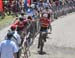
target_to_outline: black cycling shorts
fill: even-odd
[[[48,28],[44,27],[41,27],[40,31],[47,31]]]

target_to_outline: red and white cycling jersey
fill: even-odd
[[[41,18],[40,21],[41,27],[46,27],[47,28],[49,26],[50,22],[50,20],[46,18]]]
[[[17,27],[24,27],[24,23],[22,21],[16,20],[17,21],[13,24],[17,25]]]

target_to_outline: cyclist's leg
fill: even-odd
[[[38,41],[38,49],[40,47],[42,36],[42,32],[46,29],[42,27],[40,29],[40,33]]]
[[[46,40],[48,32],[48,28],[44,28],[44,30],[42,30],[46,33],[44,35],[43,33],[43,38],[46,43]]]
[[[52,27],[50,23],[49,25],[50,33],[52,33]]]
[[[41,34],[40,39],[40,53],[42,54],[43,53],[43,49],[45,40],[45,35],[43,34]]]
[[[39,41],[41,41],[40,44],[40,53],[43,53],[44,42],[43,38]]]
[[[41,37],[41,31],[39,36],[38,43],[38,48],[40,48],[40,47],[41,41],[40,43]]]

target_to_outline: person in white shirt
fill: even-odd
[[[3,40],[0,44],[0,58],[17,58],[18,47],[17,46],[15,42],[11,40],[12,36],[12,33],[7,33],[7,35],[6,40]]]

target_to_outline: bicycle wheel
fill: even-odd
[[[23,58],[23,46],[20,50],[19,54],[19,58]]]
[[[28,58],[28,55],[25,47],[22,47],[22,49],[20,53],[20,58]]]

